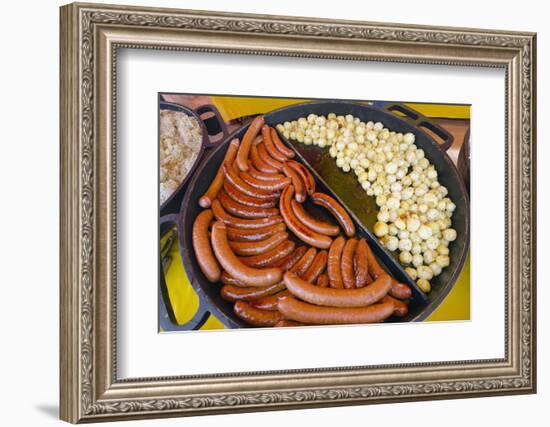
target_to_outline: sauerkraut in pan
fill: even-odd
[[[196,119],[183,113],[169,110],[161,110],[160,115],[160,123],[159,127],[160,131],[160,203],[161,205],[172,195],[189,173],[197,158],[201,147],[202,137],[201,127]]]

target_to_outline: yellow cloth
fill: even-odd
[[[176,318],[179,324],[183,324],[192,318],[198,307],[198,299],[184,271],[177,243],[172,246],[169,254],[173,258],[165,278],[171,304]],[[288,99],[245,97],[223,97],[217,96],[212,98],[212,102],[219,110],[224,120],[228,121],[235,118],[263,113],[285,106],[308,101],[307,99]],[[470,320],[470,273],[469,264],[470,260],[468,256],[463,270],[451,292],[438,308],[430,315],[427,321],[447,321]],[[469,119],[469,106],[457,105],[415,104],[405,104],[429,117]],[[223,324],[213,316],[210,316],[206,323],[202,326],[201,330],[224,329]]]

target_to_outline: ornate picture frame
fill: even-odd
[[[536,35],[527,33],[314,19],[76,3],[61,7],[61,37],[60,126],[61,144],[60,267],[60,352],[61,418],[72,423],[98,421],[344,405],[526,393],[536,392],[536,93]],[[116,57],[118,48],[151,49],[305,57],[504,68],[506,75],[506,210],[505,214],[506,258],[505,357],[501,359],[283,371],[124,380],[117,379],[116,346],[116,197],[115,114]]]

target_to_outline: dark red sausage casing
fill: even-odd
[[[341,226],[345,233],[349,237],[353,237],[356,231],[355,226],[351,218],[342,205],[329,195],[322,193],[318,193],[311,194],[311,198],[314,203],[321,206],[325,208],[334,216]]]

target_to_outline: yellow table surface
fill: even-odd
[[[177,243],[171,247],[169,254],[173,259],[165,276],[168,293],[175,316],[179,324],[184,324],[192,318],[198,307],[198,299],[185,273]],[[225,97],[217,96],[211,98],[213,103],[219,110],[224,120],[228,121],[236,118],[264,113],[284,106],[309,101],[307,99],[262,98],[250,97]],[[449,294],[436,310],[428,317],[427,321],[454,321],[470,319],[470,258],[468,254],[463,270],[455,285]],[[407,105],[429,117],[465,119],[470,119],[470,106],[456,105],[424,104],[412,103]],[[217,319],[212,314],[200,330],[225,329],[224,325]]]

